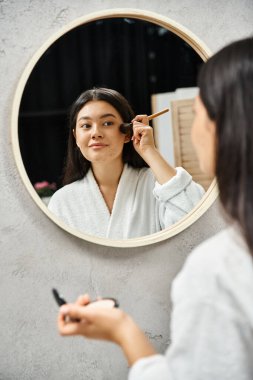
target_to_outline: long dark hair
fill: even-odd
[[[99,87],[97,88],[90,89],[82,93],[73,104],[70,110],[69,121],[69,132],[66,163],[64,170],[63,181],[63,185],[71,183],[84,177],[91,166],[91,163],[82,154],[76,143],[73,133],[73,131],[76,127],[76,121],[78,113],[88,101],[97,100],[105,101],[113,106],[121,116],[124,122],[130,122],[134,117],[134,113],[128,101],[118,92],[112,89]],[[132,141],[123,145],[123,162],[135,168],[140,168],[149,166],[146,163],[134,149]]]
[[[216,122],[216,159],[215,168],[222,206],[230,220],[236,221],[240,227],[253,256],[253,118],[252,114],[253,100],[253,36],[233,43],[224,48],[213,56],[202,66],[198,80],[198,84],[200,91],[200,96],[206,108],[210,118]]]

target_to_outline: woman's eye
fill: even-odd
[[[88,129],[92,126],[89,124],[82,124],[80,127],[83,129]]]
[[[102,124],[105,126],[110,126],[114,124],[112,121],[107,121]]]

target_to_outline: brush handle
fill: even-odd
[[[151,120],[169,111],[169,108],[167,108],[163,110],[153,114],[149,116],[148,115],[148,120]]]
[[[132,137],[132,130],[133,124],[132,122],[130,123],[124,123],[120,125],[120,131],[123,133],[128,133],[130,132]],[[163,110],[148,116],[148,120],[151,120],[169,111],[169,108],[167,108]]]

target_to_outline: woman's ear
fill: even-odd
[[[131,141],[131,136],[128,134],[125,135],[124,143],[127,143]]]
[[[216,122],[212,120],[209,120],[207,127],[207,129],[210,135],[214,142],[216,139]]]
[[[75,139],[77,147],[79,148],[79,146],[76,139],[76,130],[74,129],[73,130],[72,129],[73,135]]]
[[[212,134],[215,135],[216,135],[216,122],[215,121],[211,121],[210,127],[211,131]]]

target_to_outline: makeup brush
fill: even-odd
[[[122,123],[120,126],[120,131],[125,134],[129,133],[129,131],[132,135],[132,130],[133,124],[132,122],[130,123]],[[169,109],[167,108],[163,110],[156,113],[152,114],[147,117],[149,121],[169,111]]]

